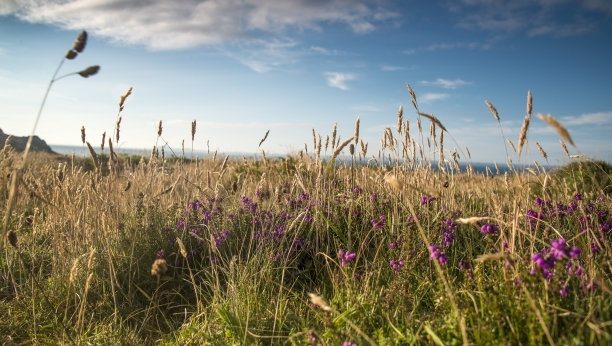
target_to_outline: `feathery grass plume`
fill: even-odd
[[[396,129],[400,134],[402,133],[403,117],[403,107],[404,106],[400,105],[397,114],[397,120]]]
[[[86,140],[86,135],[85,128],[83,125],[81,128],[81,139],[83,144],[85,144]]]
[[[158,129],[157,133],[158,137],[161,137],[163,129],[162,122],[162,120],[160,120],[158,124]]]
[[[492,104],[489,100],[485,100],[485,103],[497,121],[500,122],[500,118],[497,110]]]
[[[314,293],[308,293],[310,300],[311,304],[312,304],[319,307],[320,308],[325,311],[331,311],[332,309],[324,299],[320,296]]]
[[[565,141],[569,143],[573,146],[576,147],[576,146],[572,140],[570,135],[569,133],[563,125],[553,117],[550,114],[546,115],[539,113],[537,115],[539,119],[545,122],[554,128],[557,132]]]
[[[357,117],[355,124],[354,133],[354,143],[357,144],[359,140],[360,122],[360,117]]]
[[[418,114],[425,117],[429,119],[437,125],[443,130],[447,132],[448,132],[447,130],[442,124],[439,119],[438,119],[434,116],[433,115],[421,112],[418,113]]]
[[[416,95],[413,90],[410,84],[407,83],[406,86],[411,97],[411,101],[413,106],[417,112],[418,113],[419,111]]]
[[[333,129],[332,131],[331,146],[331,150],[334,150],[335,148],[336,142],[337,128],[337,123],[334,123]]]
[[[322,137],[319,133],[316,147],[316,161],[319,162],[320,160],[321,151],[322,147]]]
[[[538,142],[536,142],[536,146],[537,148],[540,152],[543,157],[547,160],[548,155],[547,154]]]
[[[123,110],[125,101],[131,94],[133,89],[134,88],[130,87],[125,94],[124,94],[120,96],[119,105],[119,111],[121,112]]]
[[[151,267],[151,275],[154,276],[160,276],[164,274],[167,270],[167,264],[165,259],[161,259],[157,258],[153,263]]]
[[[182,257],[186,259],[187,259],[187,252],[184,244],[180,238],[176,238],[176,241],[179,248],[179,251]]]
[[[527,98],[527,105],[526,107],[527,113],[524,119],[519,136],[518,145],[518,154],[520,157],[522,150],[527,138],[527,132],[530,122],[532,114],[532,95],[531,91],[528,91]]]
[[[98,157],[95,151],[91,145],[87,140],[86,142],[86,146],[87,144],[88,149],[93,161],[96,171],[99,171],[100,168],[99,165]]]
[[[474,224],[478,222],[483,221],[490,219],[489,217],[471,217],[467,218],[460,218],[456,220],[455,221],[461,224]]]
[[[436,136],[435,122],[434,124],[434,122],[430,122],[430,134],[431,138],[435,140]]]
[[[522,150],[527,138],[527,132],[529,127],[530,121],[531,116],[525,116],[523,121],[518,140],[518,149],[517,153],[520,157]]]
[[[393,174],[386,174],[384,178],[384,181],[395,189],[399,191],[401,190],[400,185],[395,175]]]
[[[101,151],[105,151],[104,150],[106,135],[106,131],[104,131],[102,135],[101,147]]]
[[[561,146],[563,150],[566,154],[569,158],[570,156],[570,155],[567,147],[565,143],[561,138],[559,141]]]
[[[347,139],[339,145],[337,146],[332,155],[331,160],[333,161],[350,142],[353,141],[353,137],[351,137]]]
[[[268,165],[268,163],[265,152],[262,148],[261,153],[262,151],[262,157],[264,164],[265,167],[269,166]]]
[[[194,141],[196,132],[196,120],[194,119],[191,124],[191,134],[192,142]]]

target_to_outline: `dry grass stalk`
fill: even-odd
[[[500,122],[500,118],[497,110],[491,103],[489,100],[485,100],[485,103],[497,121]]]
[[[329,135],[326,135],[325,143],[324,148],[325,152],[327,153],[328,148],[329,146],[329,142],[330,138]]]
[[[520,132],[518,140],[518,151],[517,153],[520,157],[522,150],[527,138],[527,132],[529,127],[531,116],[527,115],[524,119]]]
[[[398,132],[399,133],[401,134],[402,133],[403,117],[403,107],[404,106],[400,105],[398,110],[397,117],[397,123],[396,128]]]
[[[527,98],[527,104],[526,106],[527,116],[531,118],[532,112],[532,95],[531,91],[528,91]]]
[[[115,142],[118,144],[120,136],[120,125],[123,117],[119,116],[117,121],[116,123],[116,127]]]
[[[560,144],[563,150],[569,158],[570,155],[567,147],[564,141],[560,139]]]
[[[192,142],[194,141],[196,132],[196,120],[193,120],[191,124],[191,134]]]
[[[99,165],[98,157],[95,151],[91,145],[87,140],[86,143],[88,149],[91,156],[96,170],[99,171],[100,168]]]
[[[359,140],[360,123],[360,119],[358,116],[355,123],[354,136],[354,143],[357,144]]]
[[[487,220],[490,218],[488,217],[471,217],[467,218],[460,218],[455,221],[462,224],[474,224],[478,222]]]
[[[573,146],[576,147],[573,141],[572,140],[570,135],[566,128],[558,121],[553,117],[549,114],[550,115],[544,115],[540,113],[537,114],[538,118],[553,127],[562,138]]]
[[[331,142],[331,150],[334,150],[335,148],[336,143],[337,127],[337,123],[335,123],[333,127]]]
[[[167,264],[165,259],[161,259],[157,258],[153,263],[151,269],[151,275],[156,276],[160,276],[164,274],[167,270]]]
[[[311,304],[312,304],[319,307],[320,308],[325,311],[331,311],[332,309],[324,299],[320,296],[314,293],[308,293],[310,300]]]
[[[120,112],[123,110],[125,101],[131,94],[133,89],[131,86],[126,93],[120,96],[119,106],[119,110]]]
[[[181,255],[183,258],[187,259],[187,252],[185,247],[181,239],[180,238],[176,238],[176,241],[179,248],[179,251]]]
[[[158,129],[157,133],[158,137],[161,137],[163,130],[162,121],[160,120],[158,124]]]
[[[81,126],[81,143],[82,141],[84,145],[85,143],[85,126]]]
[[[507,141],[510,145],[513,151],[518,154],[517,150],[515,146],[512,141],[508,138],[506,139]]]
[[[448,132],[447,130],[438,119],[434,116],[433,115],[421,112],[418,113],[418,114],[427,118],[431,121],[435,123],[437,125],[443,130]]]
[[[360,143],[362,154],[364,157],[366,156],[367,152],[368,143],[364,143],[364,141],[362,140],[360,140]]]
[[[267,138],[269,134],[270,130],[268,129],[264,136],[260,141],[258,147],[259,148]]]
[[[536,142],[536,146],[537,148],[540,152],[543,157],[547,160],[548,155],[547,154],[538,142]]]
[[[106,130],[102,135],[101,147],[101,151],[104,151],[105,142],[106,134]]]
[[[223,161],[221,167],[220,172],[224,171],[224,170],[227,166],[228,158],[229,160],[229,155],[226,155],[226,156]]]
[[[353,137],[350,137],[339,145],[337,146],[332,155],[331,160],[334,160],[341,152],[347,145],[353,141]]]

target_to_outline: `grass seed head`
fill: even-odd
[[[153,263],[151,269],[151,275],[155,276],[159,276],[164,274],[167,270],[167,264],[165,259],[161,259],[157,258]]]
[[[78,53],[82,53],[86,45],[88,36],[86,31],[84,30],[83,30],[76,39],[73,45],[73,49]]]

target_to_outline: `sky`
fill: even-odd
[[[79,71],[91,65],[101,65],[100,73],[85,79],[77,75],[55,81],[35,133],[50,144],[81,145],[81,126],[85,127],[87,140],[99,147],[103,132],[112,133],[116,124],[119,96],[134,87],[124,106],[118,148],[149,148],[166,143],[175,151],[180,151],[182,140],[191,151],[191,122],[196,120],[195,150],[293,155],[304,148],[313,153],[312,130],[326,138],[336,123],[341,138],[352,137],[356,119],[360,117],[360,138],[368,142],[368,157],[378,154],[385,127],[395,131],[399,106],[403,106],[412,136],[417,139],[417,116],[405,84],[412,85],[421,111],[435,115],[447,129],[444,146],[447,157],[456,147],[465,162],[467,146],[473,162],[506,162],[506,149],[515,163],[519,158],[503,138],[516,144],[526,111],[527,91],[533,92],[533,114],[528,131],[528,140],[520,161],[546,163],[534,144],[539,143],[548,155],[548,164],[569,163],[554,129],[536,117],[537,113],[553,115],[569,132],[576,146],[568,145],[569,153],[612,162],[612,0],[443,0],[437,1],[333,0],[0,0],[0,129],[13,135],[29,135],[50,78],[82,29],[90,34],[85,50],[74,59],[63,62],[59,75]],[[499,112],[501,127],[484,102],[488,99]],[[423,118],[423,131],[429,134],[429,120]],[[158,121],[163,123],[162,139],[157,136]],[[258,144],[269,129],[269,136],[259,149]]]

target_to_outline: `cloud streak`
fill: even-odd
[[[10,1],[1,4],[0,14],[14,14],[21,19],[35,23],[45,23],[55,25],[65,29],[78,30],[85,28],[92,33],[123,44],[142,45],[154,50],[172,50],[189,48],[203,45],[218,44],[230,41],[247,41],[255,39],[263,33],[280,34],[289,28],[293,29],[322,31],[322,24],[332,22],[347,25],[354,33],[361,34],[375,30],[378,23],[396,15],[376,5],[376,1],[370,0],[353,1],[349,0],[316,1],[302,0],[293,1],[275,0],[187,0],[177,1],[155,0],[146,1],[134,0],[121,1],[117,0],[48,0]]]
[[[451,95],[444,93],[426,93],[419,97],[418,96],[418,101],[423,104],[432,103],[432,102],[446,99]]]
[[[347,82],[357,79],[355,75],[350,73],[330,72],[326,72],[325,75],[327,78],[327,82],[329,86],[337,88],[343,90],[348,90],[349,88]]]
[[[466,82],[461,79],[450,80],[441,78],[438,78],[434,81],[420,81],[420,84],[428,86],[433,86],[440,87],[446,89],[455,89],[458,87],[471,84],[470,82]]]
[[[612,125],[612,111],[606,112],[587,113],[576,117],[567,116],[562,118],[562,123],[565,125]]]

